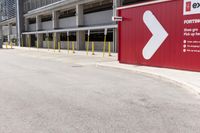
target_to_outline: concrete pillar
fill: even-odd
[[[43,34],[36,34],[38,47],[41,48],[43,47]],[[36,31],[38,31],[42,29],[41,16],[36,16]]]
[[[30,43],[29,44],[30,39],[30,35],[24,35],[23,38],[24,42],[24,46],[28,47]],[[25,27],[25,30],[26,32],[29,31],[29,19],[27,17],[25,20],[25,25],[24,23]]]
[[[1,25],[0,26],[0,48],[2,48],[3,42],[3,29]]]
[[[57,11],[52,11],[52,22],[53,26],[52,24],[53,28],[54,29],[60,28],[59,27],[59,21],[58,23],[59,16],[59,12]]]
[[[113,48],[114,51],[112,52],[118,52],[118,30],[117,29],[113,29],[113,40],[114,50]],[[117,10],[117,7],[119,7],[123,5],[122,2],[122,0],[113,0],[113,16],[118,16],[117,12],[116,8]],[[117,22],[116,23],[117,25]]]
[[[123,3],[122,0],[113,0],[113,16],[117,16],[118,15],[117,12],[117,8],[123,5],[121,4]]]
[[[76,5],[76,26],[79,27],[83,26],[84,24],[84,18],[83,5],[78,5],[80,4]],[[77,31],[76,35],[77,43],[76,49],[79,50],[85,50],[85,31]]]
[[[113,29],[113,52],[116,52],[117,54],[118,50],[118,29]]]
[[[12,24],[10,22],[8,25],[8,39],[9,45],[10,43],[12,40],[11,41],[12,29]]]
[[[26,35],[25,38],[26,36],[25,41],[27,43],[24,44],[26,48],[27,47],[31,47],[31,35]]]
[[[24,23],[25,27],[25,28],[26,33],[29,29],[29,19],[27,17],[25,20],[25,25]]]
[[[59,12],[57,11],[52,11],[52,22],[53,26],[52,24],[53,29],[55,29],[59,28],[59,20],[58,22],[59,18]],[[57,50],[58,47],[58,43],[60,40],[60,33],[54,33],[53,36],[54,44],[55,42],[54,46]]]

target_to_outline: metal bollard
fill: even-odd
[[[48,52],[50,48],[50,39],[48,37]]]
[[[88,36],[88,39],[86,47],[86,53],[88,56],[89,48],[90,40],[90,36]]]
[[[103,57],[105,57],[106,47],[106,34],[104,37],[104,42],[103,53]]]
[[[70,52],[70,47],[69,36],[67,37],[68,39],[67,43],[68,55]]]
[[[22,47],[24,47],[24,44],[23,37],[21,41],[22,41],[21,44],[22,42]]]
[[[48,42],[48,38],[45,38],[45,42],[48,49],[49,51]]]
[[[75,45],[73,40],[72,44],[72,48],[74,54],[75,52]]]
[[[95,55],[94,51],[95,47],[94,49],[95,46],[93,41],[92,43],[92,55]]]
[[[109,56],[113,56],[111,54],[111,42],[109,42],[108,47],[108,52]]]
[[[6,49],[8,49],[8,42],[6,42]]]
[[[56,49],[56,36],[54,34],[54,53]]]
[[[60,53],[61,47],[61,42],[59,40],[58,45],[58,50]]]
[[[31,46],[31,42],[30,37],[28,37],[28,41],[29,49]]]
[[[11,50],[13,46],[12,47],[12,42],[10,42]]]

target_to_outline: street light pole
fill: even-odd
[[[21,38],[21,35],[24,29],[24,27],[23,23],[24,25],[23,20],[24,22],[23,15],[24,8],[23,4],[23,0],[16,0],[16,20],[17,24],[16,22],[17,34],[17,38],[18,42],[17,42],[19,47],[20,47],[21,41],[23,38]]]

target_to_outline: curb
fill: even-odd
[[[117,65],[113,66],[115,65],[113,65],[102,63],[98,63],[97,62],[96,67],[104,67],[118,69],[131,71],[142,74],[148,76],[154,77],[155,78],[159,78],[159,79],[167,81],[181,87],[182,88],[186,89],[193,92],[195,94],[200,95],[200,88],[199,88],[196,86],[190,84],[183,81],[178,80],[174,79],[173,78],[162,74],[158,74],[153,72],[151,72],[147,70],[147,71],[139,69],[139,67],[137,68],[133,68],[135,67],[131,68],[127,67],[127,68]],[[129,66],[131,66],[130,64]]]
[[[95,51],[95,55],[92,55],[91,51],[90,50],[88,55],[87,56],[86,51],[77,51],[76,49],[74,54],[73,54],[71,49],[70,48],[70,53],[68,54],[68,50],[66,49],[61,49],[61,50],[59,53],[57,48],[56,50],[53,49],[49,49],[49,50],[46,48],[34,48],[30,47],[32,48],[26,47],[21,47],[13,46],[13,49],[23,50],[27,51],[31,51],[35,52],[36,51],[50,53],[63,54],[71,55],[80,56],[91,57],[106,58],[104,59],[109,58],[107,59],[112,58],[117,58],[117,53],[112,53],[112,56],[108,56],[108,53],[106,53],[105,57],[103,57],[103,53],[99,51]]]

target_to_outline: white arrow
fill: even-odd
[[[168,33],[166,31],[157,19],[152,12],[148,10],[148,11],[145,12],[143,16],[143,20],[146,25],[151,32],[152,33],[152,37],[151,38],[146,45],[143,50],[143,57],[147,60],[151,59],[156,52],[168,36]]]

